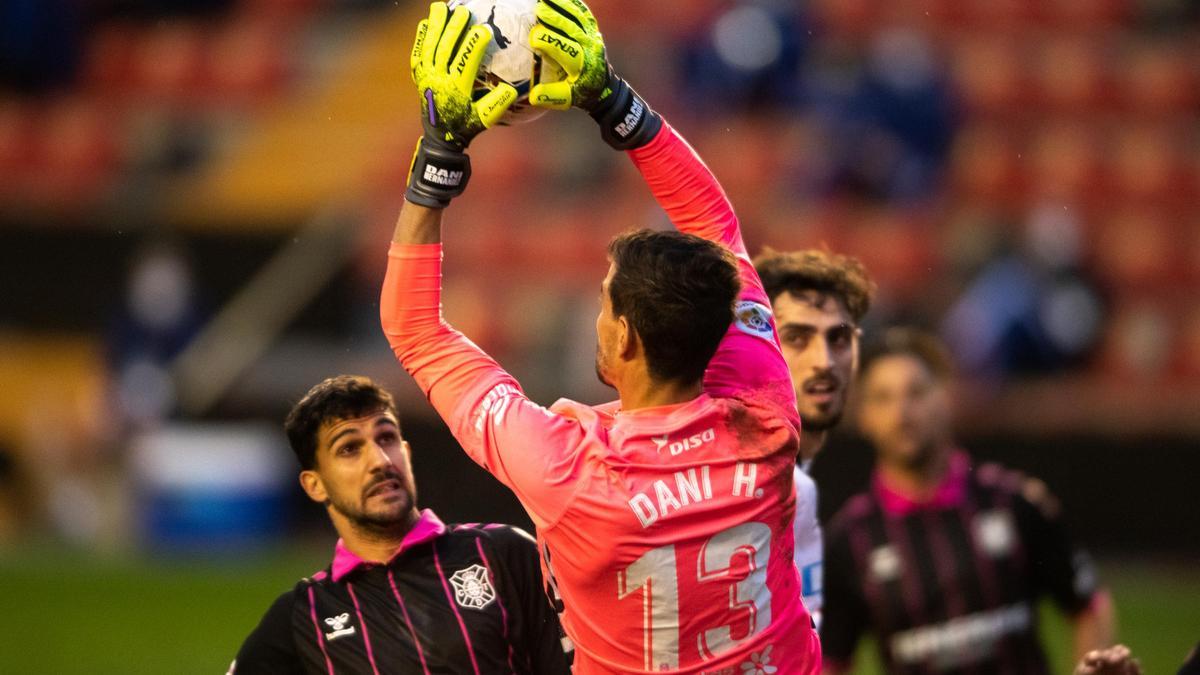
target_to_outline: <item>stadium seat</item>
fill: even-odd
[[[287,54],[293,50],[291,35],[286,26],[266,18],[243,15],[230,21],[217,32],[204,54],[204,84],[213,102],[228,105],[261,103],[277,92],[284,82],[287,74]]]
[[[1128,125],[1118,133],[1113,143],[1111,171],[1115,187],[1126,202],[1150,206],[1190,202],[1186,169],[1179,154],[1181,148],[1188,147],[1189,133],[1159,124]]]
[[[1200,102],[1200,70],[1196,66],[1196,45],[1174,44],[1168,41],[1147,41],[1132,44],[1118,61],[1121,65],[1119,76],[1123,106],[1131,116],[1142,118],[1160,118],[1173,115],[1185,115]]]
[[[195,100],[198,89],[203,82],[206,42],[211,39],[211,34],[197,23],[183,21],[174,21],[157,24],[138,35],[135,59],[133,66],[133,82],[136,96],[151,103],[185,105]]]
[[[1034,71],[1037,75],[1037,87],[1041,104],[1051,109],[1070,114],[1090,113],[1112,101],[1111,87],[1107,80],[1108,65],[1102,52],[1104,41],[1082,36],[1074,35],[1046,40],[1037,51]]]
[[[1038,4],[1040,17],[1046,26],[1061,31],[1074,31],[1082,33],[1093,33],[1121,25],[1135,9],[1132,0],[1039,0]]]
[[[1020,45],[1008,38],[990,36],[985,39],[973,37],[960,40],[953,50],[952,64],[954,81],[966,106],[973,112],[992,114],[1001,114],[1017,110],[1026,99],[1029,91]]]
[[[1021,192],[1023,178],[1019,170],[1022,152],[1005,128],[996,124],[978,124],[965,128],[959,133],[952,151],[950,164],[953,190],[959,197],[978,200],[983,203],[1007,201]]]
[[[1037,198],[1073,201],[1081,201],[1090,194],[1104,194],[1098,188],[1097,180],[1100,175],[1099,150],[1092,129],[1074,118],[1068,117],[1059,121],[1050,123],[1035,132],[1030,145],[1028,161],[1021,163],[1029,177],[1028,183],[1033,196]]]
[[[1176,254],[1180,250],[1170,218],[1163,213],[1145,209],[1129,208],[1111,215],[1100,227],[1099,236],[1095,239],[1094,268],[1103,273],[1110,285],[1127,289],[1155,290],[1172,282],[1178,269]]]

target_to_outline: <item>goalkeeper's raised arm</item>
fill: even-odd
[[[530,43],[543,57],[557,62],[565,74],[561,81],[536,85],[529,94],[532,104],[559,110],[577,106],[590,114],[599,124],[602,137],[614,148],[627,151],[661,207],[678,230],[724,245],[736,255],[741,286],[735,323],[710,362],[705,378],[706,390],[727,394],[749,391],[775,399],[796,425],[794,394],[773,327],[769,301],[747,253],[733,207],[716,178],[690,145],[613,70],[596,20],[582,0],[538,0],[537,23],[530,32]]]

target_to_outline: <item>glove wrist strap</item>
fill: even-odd
[[[656,136],[662,125],[662,117],[650,108],[640,96],[622,79],[613,75],[610,79],[611,93],[589,113],[600,125],[602,137],[609,145],[618,150],[631,150],[647,144]]]
[[[460,150],[433,142],[423,136],[418,142],[410,169],[409,180],[405,197],[409,202],[433,208],[444,208],[449,204],[451,199],[462,194],[471,175],[470,157]]]

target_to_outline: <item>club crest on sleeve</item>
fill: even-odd
[[[338,638],[355,634],[356,630],[354,626],[348,626],[350,619],[350,615],[346,611],[337,616],[325,618],[323,622],[333,630],[324,634],[327,640],[333,640]]]
[[[771,320],[771,311],[764,306],[753,301],[745,300],[737,303],[735,307],[735,314],[734,323],[739,330],[750,335],[770,341],[774,340],[774,335]]]
[[[494,601],[496,596],[495,591],[489,579],[486,568],[479,564],[475,564],[457,571],[450,577],[450,581],[454,588],[457,603],[462,607],[476,610],[484,608]]]

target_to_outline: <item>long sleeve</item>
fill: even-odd
[[[585,433],[577,419],[558,415],[527,399],[518,382],[481,349],[444,321],[441,309],[441,271],[442,249],[440,244],[408,245],[392,244],[381,296],[381,323],[398,361],[412,376],[469,456],[513,491],[539,527],[556,521],[571,497],[582,460],[579,451]]]
[[[672,127],[664,123],[662,130],[650,143],[629,153],[655,198],[677,229],[723,245],[736,255],[742,287],[735,310],[735,319],[710,363],[704,378],[705,390],[714,395],[752,397],[779,407],[795,428],[800,427],[789,373],[781,352],[768,297],[748,255],[733,207],[716,178],[695,151]]]

